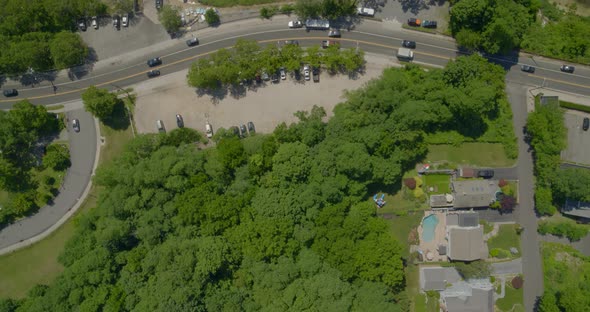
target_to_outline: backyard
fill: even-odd
[[[430,145],[428,154],[425,162],[448,162],[450,167],[452,167],[460,164],[463,165],[470,165],[480,167],[510,167],[514,165],[515,161],[508,158],[505,153],[503,145],[498,143],[464,143],[459,146],[448,145],[444,144]]]
[[[496,305],[499,310],[503,312],[509,312],[507,311],[516,312],[524,312],[525,310],[522,304],[524,296],[523,295],[523,288],[517,289],[513,288],[511,285],[510,279],[507,279],[505,289],[505,297],[497,300]],[[496,293],[500,294],[500,286],[497,286]]]
[[[497,235],[488,240],[488,247],[492,256],[493,257],[502,259],[511,258],[515,258],[520,257],[521,249],[519,236],[517,232],[518,224],[502,224],[499,228]],[[510,252],[510,248],[513,247],[517,248],[519,254],[513,255]],[[493,256],[494,250],[496,250],[497,254]]]

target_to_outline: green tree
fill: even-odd
[[[16,193],[10,201],[9,205],[11,209],[16,216],[23,216],[30,213],[34,210],[38,208],[35,202],[36,194],[36,190],[31,190],[29,191]]]
[[[459,46],[466,48],[471,51],[477,50],[481,45],[482,38],[480,34],[470,29],[463,28],[456,33],[455,38]]]
[[[51,168],[57,171],[63,171],[71,166],[69,149],[66,145],[60,144],[51,144],[47,146],[45,155],[43,157],[43,165],[46,167]]]
[[[49,45],[53,62],[58,69],[66,68],[81,64],[83,63],[85,58],[88,54],[88,49],[86,45],[78,34],[67,32],[60,32],[54,36]]]
[[[82,95],[82,100],[83,100],[85,109],[96,117],[103,121],[108,120],[112,115],[115,108],[120,102],[116,95],[104,89],[100,89],[94,86],[91,86],[86,89]]]
[[[159,12],[158,15],[159,20],[168,33],[174,33],[178,31],[182,25],[181,17],[177,8],[170,5],[164,5]]]
[[[205,13],[205,21],[210,25],[216,25],[220,23],[220,19],[219,15],[214,9],[210,8]]]
[[[243,164],[246,160],[246,156],[244,152],[244,148],[241,142],[238,138],[234,137],[222,138],[217,147],[218,155],[220,161],[226,169],[232,171],[236,169]]]

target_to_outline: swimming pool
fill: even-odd
[[[436,227],[439,221],[437,216],[435,214],[431,214],[423,219],[422,223],[423,229],[423,241],[426,242],[430,242],[434,239]]]

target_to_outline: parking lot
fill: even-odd
[[[567,129],[567,149],[561,152],[562,160],[586,165],[590,165],[590,154],[587,149],[590,145],[590,131],[584,131],[582,128],[583,117],[590,117],[590,114],[576,111],[568,110],[564,115],[565,125]]]
[[[277,84],[267,82],[239,97],[235,97],[229,94],[219,99],[213,98],[209,95],[200,95],[192,88],[187,85],[186,80],[187,70],[167,75],[147,81],[135,86],[134,89],[138,96],[134,116],[137,129],[140,133],[157,133],[156,120],[162,119],[167,132],[176,128],[175,114],[180,113],[183,117],[186,127],[191,127],[203,132],[207,118],[212,125],[214,131],[220,127],[227,128],[241,125],[251,121],[255,124],[257,132],[271,133],[279,123],[284,122],[290,123],[296,121],[294,113],[301,110],[310,110],[314,105],[323,106],[330,117],[334,106],[343,100],[342,95],[345,89],[352,90],[360,87],[372,78],[378,77],[381,73],[383,68],[393,65],[394,59],[373,55],[366,55],[367,64],[365,74],[356,79],[350,79],[346,76],[342,75],[331,77],[325,72],[320,73],[320,82],[306,81],[297,82],[291,76]]]
[[[382,19],[385,21],[392,20],[403,24],[410,18],[417,18],[423,20],[432,20],[437,21],[439,30],[441,31],[447,28],[447,24],[449,5],[449,1],[421,0],[365,0],[363,3],[367,6],[376,9],[375,17]]]

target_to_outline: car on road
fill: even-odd
[[[256,133],[255,132],[255,127],[253,122],[249,121],[247,124],[248,130],[250,134]]]
[[[240,134],[242,137],[246,137],[248,133],[247,134],[247,129],[245,125],[243,124],[241,124],[239,130],[240,130]]]
[[[425,28],[437,28],[437,22],[435,21],[425,20],[420,24]]]
[[[416,43],[415,41],[403,40],[402,42],[402,46],[406,48],[415,49],[416,47]]]
[[[77,23],[78,27],[80,30],[81,31],[86,31],[87,29],[86,23],[86,19],[85,18],[81,18],[79,19],[78,19]]]
[[[333,38],[339,38],[341,37],[341,33],[339,29],[333,28],[332,27],[329,31],[328,37]]]
[[[315,67],[314,67],[312,71],[313,77],[313,81],[317,83],[318,82],[320,81],[320,77],[319,76],[320,72],[319,68]]]
[[[492,170],[479,170],[477,176],[480,178],[489,179],[493,177],[494,175],[494,171]]]
[[[160,76],[160,71],[158,70],[152,70],[147,72],[147,76],[148,78],[152,78]]]
[[[358,15],[363,16],[373,17],[375,14],[375,10],[371,8],[363,7],[358,7],[357,10]]]
[[[199,43],[199,42],[198,38],[194,37],[186,41],[187,46],[191,47],[194,46],[198,45]]]
[[[158,8],[158,10],[162,8],[163,4],[163,0],[155,0],[155,6],[157,10]]]
[[[183,128],[184,127],[184,123],[183,118],[180,114],[176,114],[176,121],[177,125],[179,128]]]
[[[304,74],[304,79],[307,81],[311,80],[310,79],[310,69],[309,65],[304,65],[304,70],[303,68]]]
[[[281,80],[286,80],[286,73],[285,69],[281,67],[280,70],[280,74]]]
[[[562,72],[573,73],[575,69],[575,67],[570,65],[562,65],[560,68],[560,69]]]
[[[421,20],[419,19],[414,18],[410,18],[409,20],[408,18],[407,24],[411,26],[420,26],[421,24]]]
[[[128,27],[129,25],[129,16],[128,14],[124,14],[121,19],[121,23],[123,27]]]
[[[3,91],[3,95],[6,97],[13,97],[18,95],[18,93],[17,89],[6,89]]]
[[[162,64],[161,58],[159,57],[155,57],[157,58],[153,58],[147,61],[147,65],[150,67],[153,67],[158,66]]]
[[[114,15],[113,18],[113,25],[117,30],[120,29],[120,17],[118,15]]]
[[[73,119],[72,122],[72,127],[75,132],[80,132],[80,124],[78,119]]]
[[[583,119],[583,123],[582,128],[585,132],[586,131],[589,129],[590,125],[590,118],[586,117]]]
[[[99,27],[99,25],[97,16],[93,16],[92,18],[91,25],[94,29],[98,29]]]
[[[295,21],[289,21],[288,23],[288,27],[291,28],[302,28],[303,26],[303,22],[298,20],[293,20]]]
[[[208,121],[206,124],[205,131],[207,138],[212,138],[213,134],[212,127],[210,123]]]
[[[335,47],[339,48],[340,44],[338,41],[328,40],[323,40],[321,43],[322,48],[325,49],[326,49],[331,46],[337,46]]]
[[[535,71],[535,67],[528,65],[523,65],[522,64],[521,69],[523,72],[534,73]]]

